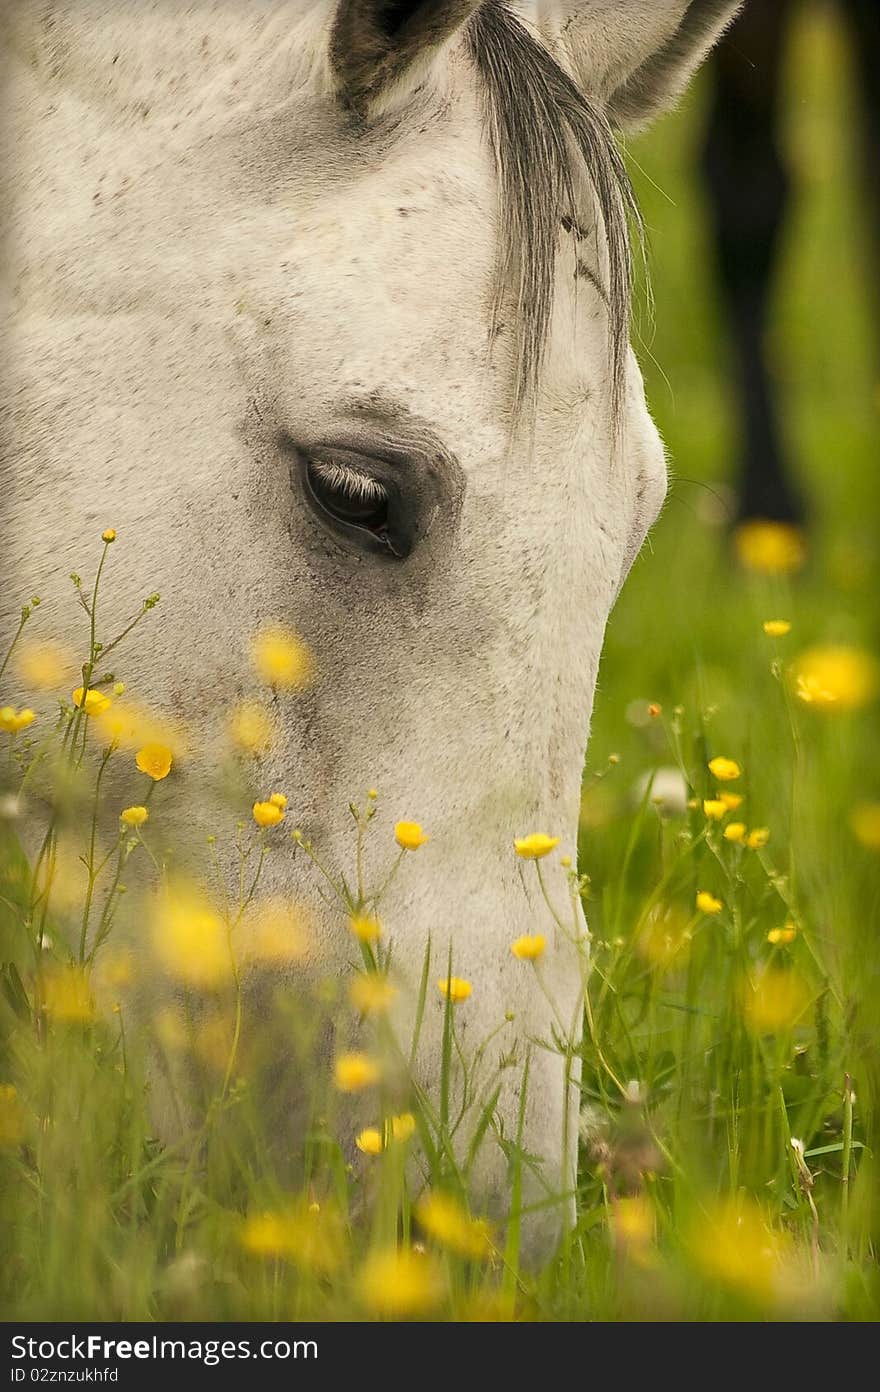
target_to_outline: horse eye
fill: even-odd
[[[333,462],[309,460],[306,466],[306,477],[313,500],[334,519],[345,524],[362,527],[378,533],[387,527],[389,495],[384,485],[370,476]]]
[[[334,529],[371,550],[402,559],[408,553],[411,544],[400,532],[400,500],[394,486],[381,480],[347,455],[343,458],[305,458],[304,479],[307,499],[320,518]]]

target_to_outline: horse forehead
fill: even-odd
[[[80,93],[85,101],[139,121],[190,120],[198,113],[222,119],[237,102],[264,104],[307,82],[329,90],[327,41],[336,0],[247,0],[197,0],[184,6],[155,0],[42,0],[31,5],[11,6],[0,21],[0,35],[7,50],[38,72],[45,85],[61,85]]]

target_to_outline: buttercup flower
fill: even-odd
[[[545,857],[561,842],[559,837],[554,838],[542,833],[533,833],[525,837],[514,840],[514,848],[517,855],[524,859],[532,859],[536,860]]]
[[[145,806],[139,805],[133,805],[124,809],[120,815],[120,820],[129,827],[140,827],[148,820],[149,812]]]
[[[260,630],[252,642],[251,653],[253,664],[259,676],[267,685],[284,690],[299,690],[309,685],[315,674],[315,662],[310,650],[300,637],[291,630],[280,625],[267,625]]]
[[[52,642],[36,643],[24,641],[16,652],[14,662],[19,675],[26,686],[44,690],[54,690],[65,684],[65,677],[76,670],[76,657],[61,645]]]
[[[173,754],[169,747],[160,743],[151,742],[136,751],[135,761],[137,768],[156,782],[165,779],[170,772],[173,762]]]
[[[760,1209],[753,1201],[739,1197],[717,1204],[692,1224],[688,1243],[693,1258],[706,1277],[720,1285],[738,1290],[762,1304],[771,1303],[776,1294],[781,1272],[782,1249],[779,1237],[768,1226]]]
[[[108,710],[112,703],[111,698],[98,689],[91,688],[85,693],[83,686],[78,686],[72,693],[72,699],[75,706],[82,708],[87,716],[97,716]]]
[[[84,971],[77,966],[69,965],[55,968],[47,974],[43,984],[43,999],[46,1012],[54,1019],[61,1022],[84,1024],[91,1021],[95,1014],[94,1003],[88,979]]]
[[[254,803],[252,810],[253,817],[258,826],[265,828],[277,826],[281,823],[285,815],[284,807],[279,805],[273,798],[281,795],[275,795],[267,801],[258,801]]]
[[[753,984],[744,983],[742,993],[742,1005],[744,1018],[748,1029],[756,1035],[775,1034],[788,1031],[795,1025],[809,1004],[810,994],[805,980],[798,974],[780,967],[768,966]]]
[[[793,664],[790,673],[798,699],[808,705],[845,711],[859,709],[873,700],[880,688],[880,666],[874,656],[862,649],[840,645],[813,647],[800,655]]]
[[[233,743],[246,752],[252,754],[264,753],[270,747],[272,740],[272,723],[266,711],[258,703],[251,701],[242,703],[234,709],[230,717],[229,730]]]
[[[852,809],[849,819],[850,826],[857,840],[865,847],[872,850],[880,850],[880,802],[863,802],[858,804]]]
[[[472,993],[472,984],[466,980],[452,976],[447,979],[438,980],[437,985],[441,995],[454,1003],[459,1003],[468,999]]]
[[[741,806],[744,799],[741,794],[726,791],[718,792],[718,800],[722,802],[728,811],[735,811]]]
[[[768,828],[764,827],[760,827],[752,830],[747,835],[745,844],[750,849],[755,850],[763,848],[768,844],[770,837],[770,832]]]
[[[703,811],[708,820],[720,821],[726,814],[727,808],[724,802],[720,799],[705,799],[703,802]]]
[[[238,934],[241,957],[252,962],[265,962],[279,965],[301,959],[307,953],[310,934],[309,916],[299,903],[280,897],[274,896],[253,901],[243,916]]]
[[[745,823],[739,822],[731,822],[724,828],[723,835],[726,840],[738,844],[742,844],[746,838],[747,829]]]
[[[741,776],[742,770],[737,762],[723,756],[717,756],[709,761],[708,766],[709,770],[718,781],[723,782],[736,780]]]
[[[701,889],[696,896],[696,907],[702,913],[708,915],[718,915],[723,909],[723,902],[707,891]]]
[[[767,942],[773,945],[787,945],[794,941],[797,935],[797,926],[789,922],[785,926],[772,929],[767,933]]]
[[[359,1133],[355,1141],[357,1148],[365,1154],[373,1156],[381,1154],[385,1148],[382,1133],[376,1128],[366,1128]]]
[[[406,821],[399,821],[395,827],[395,839],[401,848],[408,851],[416,851],[429,840],[429,836],[424,833],[422,826],[418,822]]]
[[[741,524],[735,531],[733,539],[736,552],[741,563],[748,569],[760,574],[773,575],[790,574],[802,568],[805,562],[807,553],[804,535],[800,528],[792,524],[759,519]]]
[[[241,1226],[240,1239],[242,1247],[253,1256],[267,1258],[282,1258],[293,1262],[302,1268],[327,1276],[338,1270],[344,1260],[346,1243],[344,1226],[338,1213],[331,1207],[302,1199],[292,1202],[286,1208],[260,1212],[250,1215]]]
[[[416,1122],[414,1117],[410,1112],[391,1117],[390,1128],[391,1137],[394,1142],[401,1143],[405,1142],[414,1134],[416,1127]]]
[[[768,620],[763,623],[762,627],[765,634],[772,637],[782,637],[787,635],[791,630],[791,623],[786,620],[776,619],[778,620]]]
[[[0,710],[0,730],[10,733],[17,733],[31,725],[36,717],[34,711],[29,708],[23,708],[17,711],[11,706],[3,706]]]
[[[367,1259],[357,1279],[357,1290],[360,1301],[371,1312],[387,1318],[405,1318],[427,1313],[436,1308],[443,1300],[444,1292],[442,1273],[434,1260],[426,1254],[417,1253],[410,1249],[391,1249],[376,1252]]]
[[[151,917],[153,949],[158,962],[169,975],[196,989],[209,990],[228,983],[231,978],[231,966],[226,925],[221,915],[204,893],[196,886],[183,882],[177,882],[168,886],[155,900]]]
[[[520,960],[533,962],[538,960],[544,953],[546,946],[546,938],[542,935],[523,935],[513,942],[510,949],[513,955]]]
[[[15,1086],[11,1084],[0,1084],[0,1149],[12,1149],[18,1146],[25,1137],[25,1115]]]
[[[442,1246],[469,1260],[479,1260],[488,1257],[491,1252],[491,1238],[487,1220],[472,1218],[461,1204],[451,1195],[438,1191],[434,1191],[422,1197],[415,1206],[415,1214],[421,1227],[431,1238]]]
[[[107,544],[113,543],[116,539],[117,534],[114,528],[106,528],[102,534],[102,541]]]
[[[358,914],[351,917],[349,921],[351,931],[357,940],[364,943],[376,942],[382,934],[382,923],[376,915]]]
[[[349,986],[349,997],[354,1008],[363,1015],[381,1014],[389,1008],[397,994],[397,990],[386,977],[377,973],[357,973],[352,979]]]
[[[338,1056],[334,1065],[334,1082],[337,1089],[345,1093],[354,1093],[376,1084],[380,1077],[380,1069],[378,1063],[363,1052],[348,1052]]]

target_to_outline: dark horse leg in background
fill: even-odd
[[[872,286],[875,296],[872,307],[876,320],[880,313],[880,65],[880,0],[845,0],[843,7],[852,40],[854,72],[859,84],[862,102],[863,132],[863,149],[862,172],[864,192],[869,205],[867,211],[871,220]]]
[[[793,8],[790,0],[752,0],[717,50],[713,64],[713,89],[703,168],[710,195],[719,277],[736,355],[742,461],[740,518],[766,518],[794,523],[802,520],[803,506],[787,475],[784,449],[766,357],[766,327],[788,197],[789,182],[778,144],[778,113],[786,32]],[[865,0],[865,7],[873,10],[880,0]]]

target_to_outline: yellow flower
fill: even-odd
[[[173,761],[173,755],[171,749],[160,743],[151,742],[145,745],[136,752],[135,761],[138,769],[155,781],[160,781],[167,777],[172,767]]]
[[[390,1123],[391,1138],[394,1142],[403,1143],[408,1140],[414,1134],[416,1127],[415,1117],[409,1112],[392,1117]]]
[[[355,1141],[356,1147],[365,1154],[376,1156],[380,1154],[392,1143],[402,1144],[410,1138],[415,1130],[415,1119],[409,1112],[389,1119],[382,1130],[376,1127],[370,1127],[360,1132]]]
[[[840,645],[812,647],[800,655],[792,665],[791,674],[796,695],[802,702],[821,708],[832,708],[838,710],[855,710],[867,705],[876,695],[880,686],[880,668],[874,656],[862,649]]]
[[[442,995],[454,1003],[459,1003],[468,999],[472,993],[472,985],[468,981],[451,975],[451,978],[438,980],[437,985]]]
[[[306,955],[311,934],[308,917],[305,910],[297,903],[277,896],[251,903],[244,915],[239,929],[241,957],[250,962],[287,963],[299,960]]]
[[[0,709],[0,730],[12,733],[17,733],[31,725],[36,717],[34,711],[29,708],[23,708],[17,712],[12,706],[5,706]]]
[[[377,973],[359,973],[352,978],[349,988],[349,996],[354,1008],[364,1015],[381,1014],[389,1008],[397,994],[397,989],[383,976]]]
[[[265,1258],[282,1258],[292,1261],[302,1268],[324,1275],[331,1274],[339,1269],[345,1257],[345,1228],[340,1216],[333,1208],[302,1198],[281,1209],[258,1212],[249,1216],[242,1225],[239,1236],[242,1247],[253,1256]]]
[[[95,1012],[93,999],[88,979],[84,971],[78,967],[70,965],[53,968],[47,975],[43,984],[43,998],[46,1012],[55,1019],[67,1023],[88,1023],[94,1018]]]
[[[94,716],[99,715],[108,710],[112,703],[111,698],[99,690],[91,687],[85,694],[83,686],[79,686],[72,693],[72,699],[75,706],[82,708],[87,716]]]
[[[567,855],[563,855],[560,859],[560,864],[563,868],[567,869],[571,868],[572,864],[572,860],[571,856]]]
[[[373,1156],[381,1154],[384,1149],[384,1142],[382,1134],[379,1129],[370,1127],[361,1131],[356,1138],[355,1143],[358,1149],[365,1154]]]
[[[275,806],[283,811],[286,810],[288,804],[288,800],[287,796],[281,793],[275,792],[270,795],[269,801]]]
[[[723,835],[726,840],[737,844],[741,844],[745,841],[747,831],[746,824],[741,822],[731,822],[724,828]]]
[[[856,838],[864,847],[874,850],[880,850],[880,802],[863,802],[856,805],[852,810],[849,817],[850,826]]]
[[[234,709],[229,719],[229,731],[233,743],[246,752],[255,755],[265,752],[271,746],[273,730],[272,723],[266,711],[257,702],[243,702]]]
[[[778,620],[768,620],[763,623],[763,631],[767,636],[776,637],[782,637],[788,635],[791,630],[791,623],[786,620],[776,619]]]
[[[802,530],[793,524],[760,519],[741,524],[734,533],[734,545],[740,562],[749,570],[766,575],[782,575],[792,573],[802,568],[806,559],[806,544]]]
[[[709,761],[708,767],[710,771],[717,780],[723,782],[737,780],[741,775],[742,771],[740,765],[734,760],[721,756],[717,756]]]
[[[125,824],[131,827],[140,827],[149,819],[149,811],[145,806],[139,805],[133,805],[124,809],[120,815],[120,820]]]
[[[718,793],[718,800],[720,800],[728,811],[735,811],[741,806],[744,799],[742,795],[737,793],[723,791]]]
[[[157,745],[167,747],[173,758],[182,754],[183,742],[180,732],[167,721],[134,701],[127,699],[114,702],[111,708],[100,712],[98,723],[100,737],[104,742],[135,752],[146,746]]]
[[[725,816],[728,809],[723,800],[719,799],[705,799],[702,804],[704,815],[710,820],[719,821]]]
[[[803,978],[794,972],[780,967],[767,967],[753,984],[744,983],[742,994],[743,1012],[747,1028],[756,1035],[783,1033],[791,1029],[803,1014],[809,1004],[810,994],[806,983]]]
[[[554,838],[542,833],[533,833],[525,837],[514,840],[514,848],[517,855],[524,859],[532,859],[536,860],[545,857],[560,843],[560,838]]]
[[[372,801],[375,801],[378,797],[378,790],[374,788],[370,788],[367,792],[367,798]]]
[[[310,684],[315,675],[315,662],[310,649],[296,633],[281,625],[265,625],[254,638],[251,647],[252,662],[259,676],[267,685],[284,690],[301,690]]]
[[[617,1199],[613,1206],[613,1227],[615,1238],[627,1248],[644,1248],[652,1243],[655,1233],[655,1217],[653,1208],[647,1198],[641,1194]]]
[[[382,933],[382,924],[377,916],[366,914],[359,914],[349,917],[350,928],[354,936],[362,943],[370,943],[378,941]]]
[[[513,942],[510,949],[513,955],[520,960],[533,962],[538,960],[544,953],[546,946],[546,938],[542,935],[523,935]]]
[[[334,1065],[334,1082],[337,1089],[345,1093],[354,1093],[376,1084],[380,1077],[380,1069],[377,1062],[362,1052],[348,1052],[338,1056]]]
[[[415,1214],[422,1229],[441,1246],[469,1260],[486,1259],[491,1253],[492,1247],[489,1226],[486,1220],[472,1218],[461,1204],[451,1195],[437,1190],[422,1197],[415,1206]]]
[[[771,929],[767,934],[767,942],[773,945],[787,945],[794,941],[797,935],[797,926],[789,922],[784,927]]]
[[[745,844],[750,849],[755,850],[763,848],[768,844],[770,837],[770,832],[768,828],[764,827],[760,827],[752,830],[747,835]]]
[[[274,827],[281,823],[285,815],[284,809],[271,799],[266,801],[258,801],[254,803],[252,811],[254,821],[262,828]]]
[[[702,913],[708,915],[718,915],[723,909],[723,902],[707,891],[701,889],[696,896],[696,907]]]
[[[364,1307],[374,1314],[388,1318],[406,1318],[428,1313],[436,1308],[445,1297],[442,1273],[436,1262],[427,1254],[417,1253],[410,1249],[390,1249],[376,1252],[367,1259],[359,1274],[356,1285],[358,1296]]]
[[[25,1115],[15,1087],[10,1084],[0,1084],[0,1149],[12,1149],[18,1146],[25,1137]]]
[[[678,905],[660,902],[653,906],[646,917],[645,923],[638,937],[637,946],[639,953],[661,972],[680,966],[687,958],[691,938],[689,918]]]
[[[176,882],[156,897],[152,912],[152,938],[155,955],[164,970],[187,985],[199,989],[212,989],[231,980],[231,967],[227,927],[222,917],[202,891],[187,882]]]
[[[707,1216],[692,1224],[688,1243],[693,1259],[705,1276],[724,1286],[733,1288],[761,1303],[773,1300],[780,1274],[781,1243],[779,1238],[767,1225],[761,1210],[754,1202],[738,1198],[714,1205]]]
[[[109,544],[115,541],[117,535],[115,529],[109,528],[102,533],[102,541]]]
[[[429,840],[429,836],[424,833],[422,826],[418,822],[400,821],[395,826],[395,838],[398,844],[403,850],[416,851]]]
[[[24,642],[16,652],[15,661],[16,670],[21,678],[28,686],[43,690],[56,689],[64,683],[67,675],[75,670],[76,662],[74,655],[61,645],[49,642],[42,644]]]

